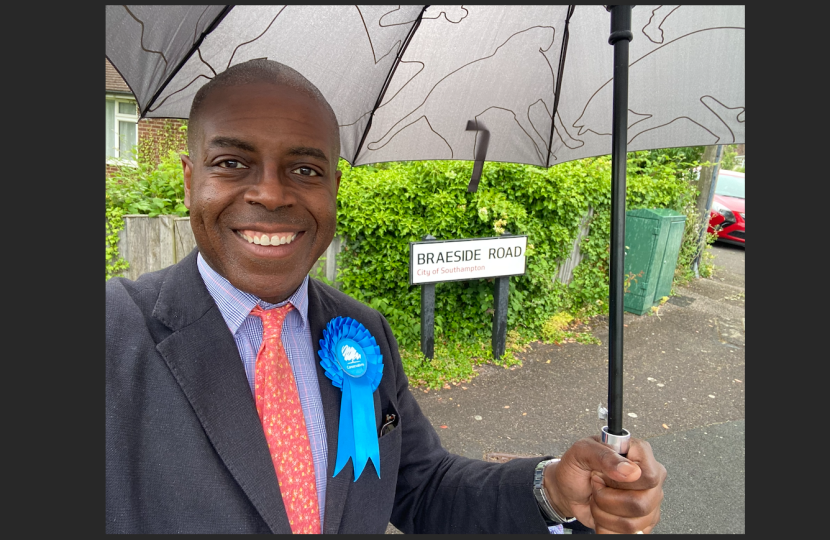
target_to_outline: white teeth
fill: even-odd
[[[284,236],[276,235],[270,236],[266,234],[262,234],[261,236],[249,236],[241,232],[239,234],[250,243],[267,246],[277,246],[291,243],[296,237],[297,233],[292,234],[289,236]]]

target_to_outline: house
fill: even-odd
[[[117,165],[135,163],[134,150],[138,147],[150,161],[158,161],[160,152],[165,153],[170,149],[181,151],[186,148],[186,135],[179,128],[187,123],[183,120],[173,119],[149,118],[139,120],[140,112],[137,102],[128,85],[108,60],[106,60],[106,174],[110,175]]]

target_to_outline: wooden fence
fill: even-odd
[[[133,280],[144,273],[162,269],[179,261],[192,251],[196,245],[188,217],[165,215],[151,218],[146,215],[125,215],[125,228],[119,234],[118,248],[122,257],[130,264],[124,276]],[[580,228],[569,255],[558,267],[556,279],[566,284],[572,280],[574,268],[581,262],[580,243],[588,234],[590,218],[593,214],[592,208],[583,218]],[[315,276],[319,267],[329,281],[335,282],[337,273],[337,254],[342,250],[343,238],[336,237],[310,273]]]

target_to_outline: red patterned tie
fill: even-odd
[[[281,307],[265,311],[257,305],[250,314],[260,317],[263,323],[263,340],[256,359],[255,378],[255,397],[256,407],[261,420],[277,476],[283,500],[293,533],[320,533],[320,520],[313,459],[300,400],[292,370],[280,338],[282,326],[286,316],[293,306],[289,303]]]

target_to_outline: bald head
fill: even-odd
[[[203,105],[212,92],[218,88],[244,85],[264,82],[289,87],[305,95],[318,102],[329,117],[334,127],[337,150],[339,153],[340,147],[339,129],[336,116],[330,105],[317,87],[296,70],[278,62],[266,59],[255,59],[235,65],[220,73],[205,85],[200,88],[192,102],[189,115],[188,130],[188,150],[191,157],[195,156],[202,139],[200,119],[203,109]]]

